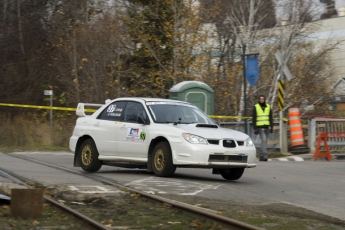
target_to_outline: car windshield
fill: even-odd
[[[183,103],[173,102],[147,102],[146,104],[155,123],[174,123],[189,124],[193,123],[204,124],[210,124],[215,125],[215,123],[205,114],[198,108],[192,105],[187,104]]]

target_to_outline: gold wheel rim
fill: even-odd
[[[90,144],[88,144],[84,146],[82,150],[81,156],[82,162],[85,165],[90,165],[90,164],[92,161],[92,148]]]
[[[155,167],[158,171],[162,171],[165,165],[166,161],[164,153],[162,149],[163,148],[160,148],[156,150],[154,157],[154,163]]]

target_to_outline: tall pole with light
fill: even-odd
[[[243,71],[243,95],[244,101],[244,112],[243,114],[245,118],[244,121],[244,131],[247,135],[248,134],[247,121],[247,117],[246,119],[247,114],[246,95],[246,59],[245,61],[246,57],[245,55],[246,51],[246,44],[243,44],[242,47],[242,53]]]
[[[281,35],[280,33],[281,41],[281,53],[277,52],[276,54],[276,58],[278,59],[280,65],[279,76],[277,79],[277,83],[279,88],[278,97],[278,106],[280,111],[279,114],[280,119],[279,123],[280,135],[279,134],[280,140],[280,147],[281,153],[285,153],[287,150],[287,137],[286,132],[284,132],[283,112],[284,108],[284,82],[283,77],[284,79],[284,73],[287,79],[287,80],[291,80],[291,74],[289,70],[286,65],[286,63],[288,60],[290,56],[290,52],[286,52],[284,49],[284,35],[283,31],[284,27],[287,23],[287,20],[282,18],[281,21]]]
[[[244,119],[244,131],[247,135],[248,133],[247,110],[247,94],[246,96],[247,80],[251,86],[254,86],[257,80],[258,80],[259,72],[258,61],[258,57],[259,53],[246,54],[246,44],[242,44],[242,52],[243,72],[243,85],[244,105],[244,112],[243,114],[245,118]]]

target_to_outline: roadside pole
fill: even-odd
[[[286,125],[284,126],[283,116],[284,106],[284,93],[285,89],[284,84],[284,74],[287,80],[287,81],[291,81],[292,75],[286,64],[290,58],[291,54],[290,49],[286,52],[284,49],[284,36],[283,31],[285,24],[286,26],[286,21],[282,19],[281,24],[281,52],[277,51],[275,54],[275,56],[279,63],[280,67],[279,75],[277,78],[277,83],[279,88],[278,93],[278,106],[280,111],[279,113],[280,123],[279,121],[280,137],[280,152],[282,153],[286,153],[287,151],[287,144]]]
[[[246,48],[246,44],[243,44],[242,49],[243,54],[242,52],[243,71],[243,82],[244,100],[244,131],[247,135],[248,133],[247,120],[246,115],[247,117],[247,111],[246,88],[246,62],[245,58]]]
[[[280,115],[279,130],[280,128],[280,152],[283,153],[284,153],[285,150],[283,148],[284,145],[283,144],[283,125],[283,108],[281,108],[279,113]],[[281,32],[281,58],[282,62],[280,70],[280,78],[283,79],[283,75],[284,57],[284,51],[283,34],[283,27],[282,25]],[[283,105],[282,107],[284,107]]]
[[[53,100],[52,101],[53,94],[53,90],[44,90],[44,95],[49,95],[50,97],[50,108],[51,106],[50,113],[50,129],[52,129],[52,114]]]
[[[245,125],[244,129],[246,134],[250,135],[248,132],[247,111],[247,98],[246,91],[247,81],[252,86],[254,86],[257,81],[259,76],[259,72],[258,57],[259,53],[246,54],[246,44],[243,44],[242,49],[242,55],[243,69],[243,80],[244,100],[244,125]]]

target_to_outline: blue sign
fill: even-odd
[[[257,81],[259,76],[259,72],[258,57],[247,57],[246,60],[246,76],[247,80],[251,86],[254,86]]]

